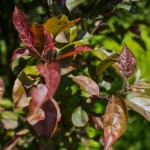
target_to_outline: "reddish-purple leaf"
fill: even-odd
[[[22,58],[21,57],[30,55],[30,50],[28,48],[24,47],[20,48],[19,48],[14,51],[10,64],[14,59],[18,58]]]
[[[35,50],[34,46],[35,40],[35,39],[32,33],[29,25],[24,14],[15,6],[15,8],[13,14],[13,22],[15,27],[19,33],[19,36],[20,38],[27,47],[33,50]]]
[[[60,110],[58,105],[56,101],[53,99],[46,101],[43,105],[42,107],[37,109],[36,105],[33,104],[35,103],[31,103],[30,108],[30,112],[28,118],[29,123],[34,126],[32,127],[38,132],[47,136],[51,136],[55,131],[57,127],[57,125],[61,118]]]
[[[93,114],[92,117],[93,121],[95,124],[95,128],[99,130],[103,130],[103,122],[102,115],[97,114]]]
[[[37,51],[41,54],[44,48],[44,27],[43,26],[39,24],[36,24],[32,26],[31,29],[32,32],[35,38],[35,42],[34,46]]]
[[[59,60],[64,58],[72,56],[79,53],[86,52],[87,52],[91,50],[91,48],[86,45],[79,45],[81,46],[76,46],[74,50],[63,55],[58,58]]]
[[[37,65],[37,69],[40,73],[45,79],[46,85],[48,89],[48,93],[47,97],[48,99],[52,97],[54,94],[59,84],[60,80],[60,68],[61,70],[60,62],[58,61],[52,61],[50,62],[44,66],[40,64],[41,65]]]
[[[32,99],[36,105],[36,106],[41,107],[48,99],[52,98],[52,97],[54,94],[59,84],[60,80],[60,69],[61,69],[59,61],[51,61],[53,62],[48,62],[50,63],[43,65],[45,64],[37,64],[37,69],[42,76],[43,76],[45,80],[45,84],[42,84],[37,87],[33,87],[30,91],[30,92]]]
[[[124,46],[120,54],[119,59],[119,68],[124,77],[127,78],[131,76],[134,72],[136,68],[136,62],[135,57],[129,48],[125,45]]]
[[[55,57],[56,51],[54,44],[56,43],[53,42],[53,38],[52,37],[47,30],[44,30],[44,39],[45,47],[43,53],[43,57],[47,60],[51,60]]]
[[[5,85],[3,80],[0,76],[0,98],[2,98],[4,94],[5,90]]]
[[[127,120],[127,108],[125,103],[123,99],[117,96],[115,96],[113,95],[109,100],[104,117],[104,144],[105,150],[108,150],[111,145],[121,136],[126,128]]]
[[[86,92],[91,95],[97,95],[98,96],[100,91],[99,90],[99,85],[98,87],[97,82],[96,84],[93,80],[86,76],[81,75],[79,76],[72,77],[73,81],[80,85],[82,89]]]

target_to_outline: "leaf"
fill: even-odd
[[[16,112],[8,111],[3,111],[1,114],[1,120],[6,130],[7,128],[7,130],[10,129],[15,129],[18,125],[18,114],[14,113]]]
[[[42,76],[43,76],[45,80],[45,84],[40,85],[37,87],[35,88],[34,86],[30,91],[30,93],[32,98],[38,107],[41,107],[43,104],[44,103],[53,96],[59,84],[60,80],[60,71],[61,67],[60,66],[60,62],[58,61],[52,61],[44,65],[42,64],[37,64],[37,69]]]
[[[76,27],[78,26],[73,26],[75,27],[70,28],[70,34],[69,43],[73,42],[73,41],[77,35],[78,28]]]
[[[55,43],[54,44],[53,39],[49,32],[46,30],[44,30],[44,47],[45,47],[43,52],[43,56],[46,60],[50,60],[54,59],[56,54],[56,50],[54,45]],[[51,54],[50,56],[48,55]]]
[[[36,118],[36,120],[34,120],[34,124],[32,124],[34,129],[38,132],[47,136],[51,136],[55,131],[57,127],[58,122],[59,122],[61,117],[60,110],[58,105],[54,99],[52,99],[45,102],[41,109],[40,107],[39,110],[35,112],[34,113],[35,116],[34,119]],[[42,113],[41,115],[42,117],[44,113],[44,118],[42,120],[38,118],[40,114],[40,112]],[[32,106],[33,108],[34,110],[34,105]],[[37,119],[36,117],[37,114]],[[38,111],[38,115],[37,113]]]
[[[76,7],[85,1],[86,0],[66,0],[66,6],[70,12]]]
[[[24,14],[15,6],[15,8],[13,14],[13,19],[12,17],[14,25],[18,32],[19,32],[19,36],[23,43],[30,49],[35,50],[34,46],[35,40],[35,39],[32,33],[29,25]]]
[[[51,34],[55,37],[55,36],[64,31],[75,23],[79,21],[81,19],[77,19],[70,21],[69,21],[67,16],[63,15],[59,20],[57,17],[53,17],[48,20],[47,21],[44,25],[44,28]]]
[[[55,40],[60,43],[68,43],[68,40],[64,32],[59,33],[56,37]]]
[[[93,121],[95,124],[95,128],[99,130],[103,130],[104,126],[103,128],[103,124],[102,115],[94,114],[92,116]]]
[[[84,127],[87,123],[89,119],[87,114],[81,107],[81,106],[77,107],[73,112],[72,117],[72,121],[75,126],[80,127]]]
[[[72,56],[79,53],[86,52],[87,52],[91,50],[91,48],[86,45],[79,45],[81,46],[76,46],[74,50],[63,55],[58,58],[59,60],[64,58]]]
[[[147,95],[143,93],[137,92],[133,92],[129,93],[126,97],[126,101],[125,101],[128,107],[129,107],[135,111],[139,113],[145,118],[149,121],[150,121],[150,95]]]
[[[0,78],[0,98],[2,98],[4,94],[5,90],[5,85],[3,80],[1,76]]]
[[[21,47],[23,48],[19,48],[15,50],[12,56],[10,63],[11,64],[13,60],[18,59],[16,58],[20,58],[24,56],[29,56],[31,54],[29,49],[25,47]]]
[[[13,108],[14,106],[13,102],[9,99],[5,98],[1,99],[0,97],[0,107],[7,108]]]
[[[104,144],[105,150],[108,150],[111,145],[122,135],[126,127],[127,121],[127,108],[125,103],[123,99],[117,96],[115,96],[113,95],[109,100],[105,113],[104,118],[104,122],[103,120],[104,126]]]
[[[43,26],[39,24],[36,24],[32,26],[31,29],[32,32],[35,38],[35,41],[34,46],[37,51],[41,54],[44,48],[44,27]]]
[[[76,69],[77,68],[75,68],[72,66],[67,66],[62,68],[61,69],[61,75],[63,75],[67,74]]]
[[[128,87],[131,89],[133,88],[138,89],[150,89],[150,83],[148,83],[144,81],[140,81],[137,83],[133,84]]]
[[[23,86],[19,79],[16,79],[16,80],[13,87],[13,95],[12,95],[14,103],[15,103],[16,108],[21,108],[25,107],[29,105],[29,101],[31,100],[31,97],[27,96],[27,95]]]
[[[112,55],[108,57],[100,63],[96,69],[96,72],[97,76],[100,76],[106,69],[114,64],[117,60],[116,60],[118,56],[117,54],[112,54]]]
[[[119,67],[120,71],[123,75],[126,79],[127,78],[131,76],[134,72],[136,68],[136,62],[135,58],[133,54],[130,50],[125,44],[120,54],[119,61]]]
[[[97,95],[98,97],[99,93],[99,87],[93,80],[88,77],[84,76],[74,76],[76,77],[72,77],[72,80],[81,86],[82,89],[86,92],[91,95]]]

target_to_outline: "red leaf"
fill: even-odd
[[[91,48],[85,45],[79,45],[81,46],[76,46],[74,50],[63,55],[58,58],[59,60],[64,58],[72,56],[79,53],[86,52],[90,51],[91,49]]]
[[[61,70],[60,62],[58,61],[52,61],[50,62],[44,66],[44,65],[39,64],[37,65],[37,69],[44,78],[45,78],[45,82],[48,89],[48,93],[47,97],[48,99],[52,97],[54,94],[58,86],[60,79],[60,68]]]
[[[13,22],[15,27],[19,33],[20,38],[27,47],[33,50],[35,50],[34,46],[35,40],[35,39],[32,33],[29,25],[24,14],[15,6],[15,9],[13,13]]]
[[[33,128],[38,132],[47,136],[51,136],[55,131],[57,127],[57,125],[61,118],[60,110],[58,105],[56,101],[53,99],[51,99],[44,103],[44,104],[41,108],[37,109],[35,109],[35,107],[34,103],[31,103],[30,108],[29,118],[28,120],[31,125],[33,125]]]
[[[105,150],[108,150],[111,145],[122,135],[126,127],[127,121],[127,108],[125,103],[124,100],[117,96],[115,96],[113,95],[109,100],[104,117],[104,144]]]
[[[14,51],[10,64],[14,59],[19,58],[24,56],[28,56],[30,54],[30,50],[28,48],[24,47],[20,48],[19,48]]]
[[[31,29],[32,32],[35,38],[35,42],[34,46],[39,53],[41,54],[44,48],[44,30],[43,26],[39,24],[36,24],[32,26]]]
[[[45,80],[45,84],[42,84],[35,88],[34,86],[30,91],[32,99],[36,105],[36,106],[41,107],[43,104],[44,103],[53,96],[59,84],[60,80],[60,68],[61,70],[60,63],[57,61],[51,61],[53,62],[48,62],[50,63],[43,65],[45,64],[37,64],[37,69],[42,76],[43,76]]]
[[[3,80],[0,76],[0,98],[2,98],[4,94],[5,90],[5,85]]]
[[[128,78],[129,77],[133,74],[136,68],[136,62],[135,57],[128,47],[125,45],[124,46],[120,54],[119,59],[119,68],[124,77]]]
[[[56,43],[53,42],[53,38],[52,37],[47,30],[44,30],[44,38],[45,46],[43,54],[43,57],[47,60],[51,60],[55,57],[56,51],[54,44]]]

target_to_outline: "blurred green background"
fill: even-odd
[[[80,103],[87,112],[91,109],[86,102],[86,94],[82,92],[80,94],[83,96],[78,96],[77,86],[72,83],[68,77],[62,77],[62,82],[59,88],[61,89],[65,89],[66,93],[60,92],[56,93],[56,98],[61,108],[62,120],[59,124],[58,132],[50,140],[38,134],[27,124],[26,120],[27,110],[15,110],[12,101],[12,91],[14,82],[16,77],[13,74],[9,65],[13,51],[22,45],[18,36],[18,34],[13,25],[12,20],[12,14],[15,4],[25,13],[30,24],[37,23],[42,23],[48,19],[48,9],[46,0],[1,0],[0,5],[0,76],[4,79],[6,87],[5,98],[5,104],[0,99],[0,149],[3,147],[7,147],[11,145],[10,149],[19,150],[25,149],[46,150],[98,150],[103,149],[102,145],[97,141],[101,141],[100,136],[103,132],[96,130],[90,123],[85,129],[76,129],[71,122],[71,115],[74,110]],[[118,5],[115,12],[112,16],[107,18],[104,24],[93,36],[91,42],[91,47],[103,47],[106,49],[115,51],[119,54],[125,42],[134,54],[137,60],[137,69],[134,76],[130,80],[131,83],[142,79],[150,82],[150,45],[149,47],[150,39],[150,4],[149,0],[141,0],[143,1],[134,2],[129,5],[122,4]],[[122,137],[116,142],[112,148],[112,150],[150,150],[150,123],[133,111],[129,111],[128,127]],[[86,18],[87,27],[89,32],[93,31],[94,24],[105,11],[105,6],[109,7],[109,1],[104,2],[102,6],[96,5],[94,11],[90,7],[96,4],[97,0],[86,0],[80,7],[81,13],[70,14],[65,8],[61,9],[61,5],[60,1],[56,1],[60,4],[55,6],[57,16],[62,12],[67,14],[71,17],[81,17]],[[89,74],[94,78],[96,78],[94,73],[90,74],[93,70],[97,60],[92,54],[88,53],[78,57],[73,63],[82,64],[77,60],[84,59],[88,62],[86,66],[82,65],[79,67],[78,71]],[[102,114],[104,112],[105,104],[97,102],[96,101],[93,107],[94,112]],[[18,136],[20,130],[23,130],[21,136]],[[87,65],[89,68],[89,73],[87,70]],[[75,93],[73,96],[69,93]],[[75,71],[74,74],[79,73]],[[68,95],[65,94],[69,91]]]

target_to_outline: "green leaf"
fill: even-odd
[[[129,93],[126,97],[126,101],[125,101],[128,107],[129,107],[140,114],[144,117],[149,121],[150,121],[150,95],[147,95],[143,93],[137,92],[133,92]]]
[[[18,120],[17,122],[18,118],[18,114],[14,113],[16,112],[8,111],[3,111],[1,114],[1,120],[6,130],[7,129],[13,129],[17,127],[18,125]]]
[[[68,43],[69,42],[64,32],[59,33],[56,37],[55,40],[60,43]]]
[[[31,97],[28,97],[24,88],[22,84],[19,79],[16,79],[16,80],[13,87],[13,95],[12,95],[14,103],[15,103],[16,108],[21,108],[25,107],[29,105],[29,101],[31,100]]]
[[[75,27],[70,28],[70,34],[69,43],[73,42],[73,41],[77,35],[77,30],[78,30],[77,26],[73,26]]]
[[[102,74],[100,73],[103,73],[107,68],[111,66],[115,63],[118,56],[117,54],[112,54],[112,55],[108,57],[100,63],[96,69],[96,73],[98,77]]]
[[[9,99],[3,98],[5,99],[0,99],[0,106],[6,108],[13,108],[14,105],[10,99]]]
[[[72,77],[72,80],[81,86],[82,89],[86,92],[91,95],[99,95],[100,90],[99,92],[99,86],[96,84],[98,83],[96,83],[91,79],[89,77],[85,76],[81,75],[83,76],[78,76]]]
[[[66,0],[66,6],[70,12],[76,7],[85,1],[86,0]]]
[[[79,107],[77,107],[74,111],[72,115],[72,121],[75,126],[80,127],[84,127],[87,123],[89,119],[87,114],[81,107],[80,105]]]
[[[115,96],[113,95],[109,100],[104,117],[104,122],[103,120],[104,126],[104,144],[105,150],[108,150],[111,145],[121,136],[126,128],[127,120],[127,108],[125,103],[123,99],[117,96]]]

